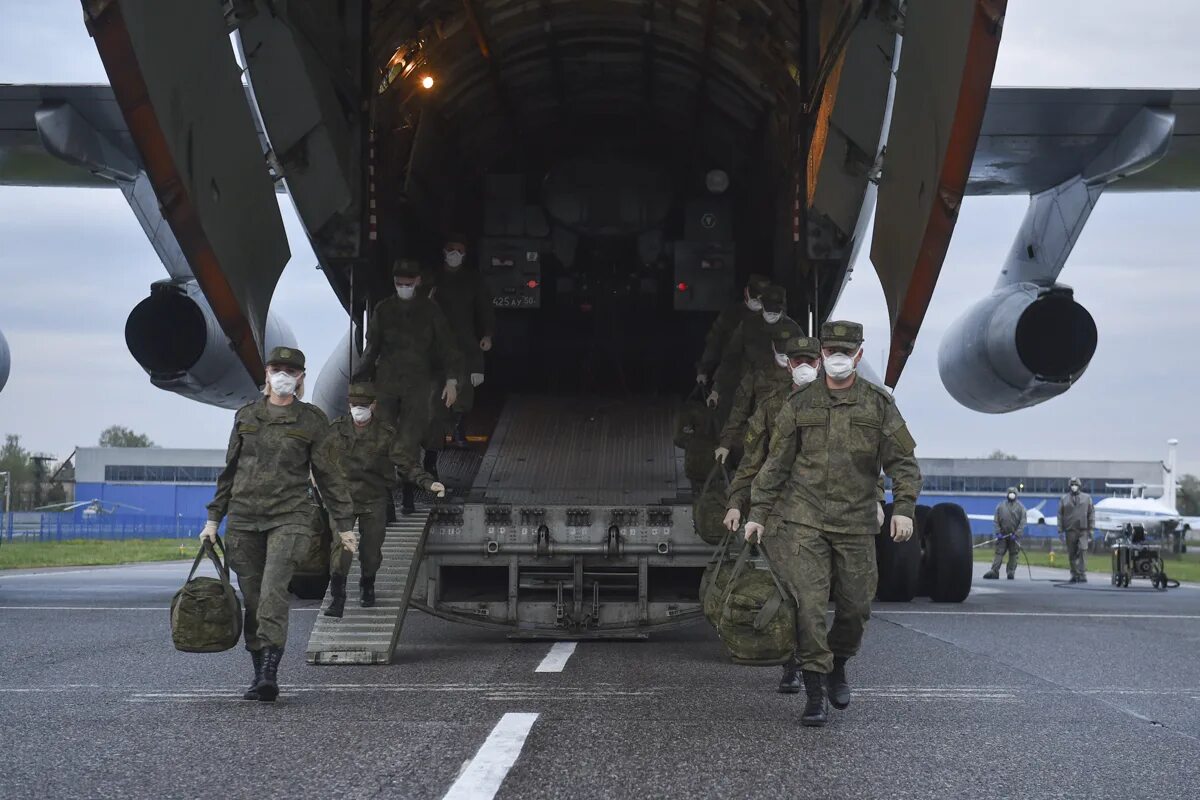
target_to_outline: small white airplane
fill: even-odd
[[[69,503],[59,503],[36,508],[35,511],[61,512],[73,511],[79,508],[84,508],[82,513],[85,518],[116,513],[119,507],[140,512],[145,510],[139,507],[113,501],[103,501],[97,498]]]

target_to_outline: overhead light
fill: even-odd
[[[432,89],[435,83],[434,78],[430,75],[426,75],[421,78],[420,83],[422,87],[427,90]]]
[[[724,170],[718,169],[712,169],[705,175],[706,187],[712,194],[720,194],[727,190],[729,183],[729,176]]]

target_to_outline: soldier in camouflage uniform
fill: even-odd
[[[705,348],[697,368],[697,383],[707,385],[712,381],[711,390],[718,398],[722,396],[728,397],[737,389],[740,378],[740,368],[726,370],[722,375],[720,384],[713,380],[717,369],[724,361],[731,339],[743,321],[760,316],[762,311],[762,295],[770,284],[769,278],[753,273],[749,278],[742,299],[723,310],[714,322],[706,337]]]
[[[791,384],[790,368],[782,346],[789,340],[804,335],[799,325],[788,317],[784,317],[769,329],[770,360],[760,362],[750,369],[746,370],[731,403],[727,420],[719,437],[718,446],[714,453],[716,460],[724,464],[732,451],[740,452],[746,434],[748,421],[764,397],[781,392],[786,393]]]
[[[453,406],[452,426],[454,444],[466,448],[464,417],[473,408],[474,390],[484,382],[484,353],[490,351],[495,330],[495,315],[492,296],[478,271],[465,269],[463,265],[466,254],[466,236],[452,233],[447,239],[443,253],[443,264],[432,296],[446,316],[464,359],[464,368],[470,380],[460,386],[457,399]],[[444,436],[447,416],[438,412],[435,416],[439,423],[436,430],[438,437]]]
[[[735,531],[749,514],[752,483],[766,458],[772,429],[779,410],[786,403],[790,393],[801,391],[816,379],[820,360],[819,340],[801,334],[792,336],[790,330],[784,329],[776,339],[776,351],[784,357],[785,367],[779,369],[788,379],[783,385],[770,383],[769,391],[761,395],[754,411],[747,424],[743,447],[743,454],[729,487],[724,525],[731,531]],[[793,662],[784,666],[778,691],[782,693],[798,693],[801,687],[799,669]]]
[[[361,606],[372,607],[375,603],[375,578],[382,561],[382,547],[386,531],[388,506],[392,503],[392,490],[396,473],[438,496],[444,496],[445,487],[416,464],[414,449],[400,439],[396,428],[387,421],[375,418],[376,394],[373,384],[360,383],[349,386],[350,414],[339,418],[332,423],[332,439],[338,445],[348,482],[359,534],[358,548],[361,569],[360,586]],[[343,547],[340,539],[335,539],[332,546],[331,561],[331,603],[325,612],[326,616],[339,617],[343,616],[348,572],[351,564],[352,552]]]
[[[312,509],[311,480],[315,478],[342,545],[354,552],[358,537],[353,531],[353,509],[342,463],[325,414],[315,406],[302,402],[305,355],[295,348],[276,347],[268,356],[265,398],[238,409],[227,449],[226,466],[218,478],[216,493],[208,508],[208,521],[200,537],[215,542],[220,521],[228,515],[225,547],[230,568],[236,573],[245,604],[244,634],[247,649],[251,654],[256,677],[243,697],[249,700],[274,701],[278,693],[277,671],[286,643],[289,609],[288,586],[298,560],[310,547]]]
[[[751,511],[745,530],[747,540],[759,537],[797,604],[799,634],[797,649],[807,701],[800,721],[806,726],[825,725],[828,715],[827,686],[835,707],[845,708],[851,699],[844,665],[858,652],[876,588],[877,572],[873,535],[878,534],[877,487],[880,468],[892,479],[894,507],[890,534],[898,542],[911,538],[914,511],[921,483],[914,442],[890,394],[864,380],[856,380],[855,370],[862,355],[862,325],[837,320],[822,326],[822,358],[825,380],[791,396],[777,415],[766,460],[752,485]],[[826,610],[831,588],[836,612],[830,632],[826,633]],[[764,524],[770,516],[772,524],[763,540]]]
[[[783,287],[771,284],[765,289],[762,298],[763,310],[761,314],[752,316],[742,322],[731,336],[714,380],[715,387],[732,386],[735,392],[746,375],[759,370],[765,371],[775,365],[771,344],[771,335],[778,325],[788,323],[795,325],[785,314],[786,292]],[[709,398],[709,403],[721,409],[721,424],[723,428],[732,410],[732,395],[720,393],[721,389],[714,389]]]
[[[462,357],[445,315],[432,299],[416,294],[421,282],[419,263],[409,259],[399,259],[394,266],[393,273],[397,295],[381,301],[372,312],[366,334],[367,346],[353,378],[353,382],[364,382],[373,377],[378,396],[377,405],[379,416],[386,421],[395,423],[402,441],[411,443],[415,452],[432,419],[432,401],[435,390],[434,379],[440,365],[447,375],[439,397],[447,409],[456,403],[463,368]],[[406,481],[403,485],[403,512],[409,514],[414,512],[413,500],[414,484]],[[436,474],[436,450],[432,459],[426,458],[425,470]]]
[[[1017,487],[1009,487],[1006,494],[1006,499],[997,506],[994,516],[995,530],[995,556],[991,569],[983,575],[984,579],[998,579],[1000,566],[1008,553],[1007,579],[1014,580],[1020,547],[1019,542],[1024,532],[1027,521],[1027,509],[1017,500]]]

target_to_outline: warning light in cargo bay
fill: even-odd
[[[687,291],[689,287],[687,283],[683,282],[679,282],[676,287],[678,291],[683,292]]]
[[[434,78],[430,75],[426,75],[420,78],[420,83],[421,87],[427,90],[432,89],[435,83]]]
[[[532,290],[538,288],[539,284],[538,280],[531,279],[525,284],[528,289]]]

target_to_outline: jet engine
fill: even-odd
[[[0,390],[3,390],[10,373],[11,357],[9,347],[1,331],[0,334]]]
[[[968,408],[985,413],[1004,413],[1036,405],[1067,391],[1087,369],[1097,346],[1097,329],[1091,314],[1074,300],[1072,288],[1061,285],[1043,286],[1032,283],[1017,283],[998,288],[955,321],[942,338],[938,356],[939,370],[944,386],[955,399]]]
[[[152,385],[196,401],[234,410],[258,397],[260,390],[232,349],[209,304],[195,281],[168,281],[152,283],[150,296],[134,307],[127,320],[125,334],[128,349],[138,363],[149,374]],[[295,340],[288,326],[273,315],[268,315],[265,335],[265,347],[267,351],[276,346],[295,346]]]

